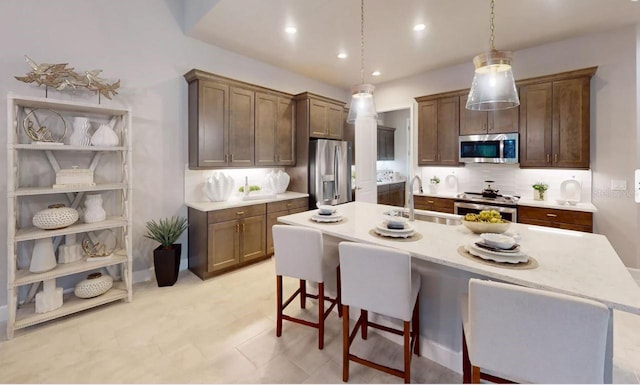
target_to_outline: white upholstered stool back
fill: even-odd
[[[324,282],[324,271],[328,266],[323,269],[323,244],[322,231],[315,229],[284,225],[273,225],[273,236],[276,274],[286,276],[317,282]],[[335,269],[336,265],[331,267]]]
[[[567,295],[496,282],[471,279],[469,283],[468,306],[462,304],[463,322],[470,364],[509,380],[539,383],[602,383],[604,379],[605,350],[609,315],[607,307],[597,302]]]

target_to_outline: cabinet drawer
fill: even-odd
[[[454,213],[454,199],[432,197],[420,196],[414,195],[415,203],[415,208],[425,210],[435,211],[447,213]]]
[[[523,206],[518,206],[518,214],[519,222],[525,222],[526,220],[545,221],[556,223],[572,224],[575,225],[592,227],[592,213],[579,211],[554,209],[548,208],[542,208]]]
[[[304,208],[308,207],[308,198],[297,198],[293,199],[274,202],[267,203],[267,213],[271,213],[279,211],[287,210],[292,209]]]
[[[258,204],[256,205],[252,205],[233,208],[211,211],[208,212],[208,223],[215,223],[233,220],[247,217],[251,216],[262,215],[266,214],[266,204]]]

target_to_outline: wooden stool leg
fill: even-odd
[[[338,265],[336,269],[337,275],[337,289],[336,302],[336,306],[338,309],[338,314],[341,318],[343,314],[342,310],[341,299],[341,285],[340,272],[340,268]]]
[[[276,285],[277,305],[277,326],[276,331],[277,337],[280,337],[282,333],[282,315],[283,311],[282,306],[283,302],[282,295],[283,295],[282,288],[282,275],[277,275]]]
[[[410,383],[410,378],[411,356],[411,345],[410,341],[411,329],[411,323],[408,321],[404,321],[404,327],[403,331],[404,343],[404,383]]]
[[[413,328],[413,332],[415,336],[414,354],[420,356],[420,319],[419,315],[420,311],[419,302],[420,304],[420,298],[418,293],[413,313],[412,323]]]
[[[480,383],[480,368],[475,366],[472,366],[472,383]]]
[[[300,305],[302,309],[305,309],[306,307],[306,281],[302,279],[300,279]]]
[[[324,312],[324,283],[320,282],[318,285],[318,320],[319,338],[318,347],[321,351],[323,349],[324,341],[324,319],[325,321]]]
[[[368,314],[367,310],[361,309],[361,317],[362,321],[361,326],[361,331],[362,339],[366,341],[368,334]]]
[[[347,382],[349,377],[349,351],[350,347],[349,336],[350,332],[349,327],[349,306],[345,305],[342,305],[343,319],[343,382]]]
[[[463,376],[463,383],[471,383],[471,364],[469,359],[465,333],[464,332],[464,326],[462,329],[462,341],[463,345],[462,348],[463,358],[462,362]]]

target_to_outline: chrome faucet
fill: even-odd
[[[419,184],[419,192],[423,194],[423,190],[421,178],[417,175],[416,174],[412,180],[411,180],[409,188],[409,204],[408,202],[409,208],[409,221],[414,221],[415,219],[415,210],[414,206],[413,189],[415,180],[417,179]]]

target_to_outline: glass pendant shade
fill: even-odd
[[[501,51],[493,50],[488,53],[484,53],[474,57],[475,73],[473,81],[466,104],[466,109],[481,111],[488,111],[512,108],[518,106],[520,103],[511,68],[511,63],[512,53],[509,51]]]
[[[351,87],[352,95],[349,112],[347,118],[347,123],[354,123],[359,118],[369,117],[377,120],[377,114],[373,94],[375,87],[371,84],[358,84]]]

